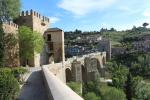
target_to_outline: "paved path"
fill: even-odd
[[[46,89],[44,85],[44,81],[41,70],[38,66],[38,68],[30,68],[31,74],[27,80],[27,84],[23,86],[21,91],[20,93],[19,100],[48,100],[48,95],[47,97]]]

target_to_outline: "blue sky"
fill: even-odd
[[[122,30],[129,29],[133,27],[133,25],[137,26],[141,26],[143,22],[147,22],[150,23],[150,0],[22,0],[22,10],[28,10],[32,9],[50,18],[51,22],[50,27],[58,27],[64,30],[65,31],[72,31],[76,29],[79,29],[83,31],[95,31],[93,30],[99,31],[102,27],[105,28],[109,28],[113,27],[117,29],[118,30]]]

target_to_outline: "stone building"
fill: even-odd
[[[126,52],[126,48],[122,47],[112,47],[112,56],[116,56],[122,54],[124,54]]]
[[[43,61],[41,61],[42,66],[43,65],[51,63],[56,63],[63,62],[65,61],[64,46],[64,33],[61,29],[57,28],[50,28],[46,30],[44,34],[45,44],[45,51],[43,51],[42,55]]]
[[[12,48],[7,48],[11,46],[6,45],[5,48],[5,62],[5,66],[25,66],[26,64],[33,67],[47,64],[55,62],[54,63],[64,62],[65,61],[64,48],[64,33],[61,29],[55,28],[48,28],[50,23],[50,22],[49,18],[46,17],[41,15],[38,13],[32,10],[28,11],[23,11],[21,12],[19,17],[13,21],[17,24],[11,23],[7,23],[3,24],[3,29],[6,34],[6,35],[11,34],[17,35],[15,34],[18,33],[18,27],[22,26],[26,26],[30,28],[31,28],[32,31],[35,31],[41,34],[41,38],[42,36],[45,40],[45,44],[43,48],[43,50],[40,54],[36,54],[33,47],[28,49],[32,49],[33,53],[33,57],[32,55],[31,59],[19,58],[19,43],[18,41],[17,45]],[[15,48],[15,52],[14,50]],[[10,57],[11,56],[13,57]]]
[[[137,41],[133,43],[134,47],[135,50],[141,52],[145,52],[146,53],[150,52],[150,40],[145,40],[141,41]]]
[[[99,51],[102,52],[106,51],[107,59],[111,59],[111,41],[109,40],[103,39],[99,41],[98,48]]]
[[[138,41],[133,42],[133,46],[136,51],[141,52],[149,53],[150,51],[150,34],[146,34],[148,35],[143,35],[139,36]]]
[[[19,44],[17,40],[18,40],[18,37],[16,35],[18,32],[18,25],[11,22],[7,23],[4,23],[2,24],[3,30],[5,34],[5,38],[4,38],[6,45],[5,43],[4,50],[5,50],[4,53],[4,66],[9,67],[14,67],[15,65],[15,67],[20,65],[19,56]],[[12,38],[13,40],[13,41],[11,40]],[[16,40],[13,39],[15,38]]]
[[[49,18],[48,18],[44,16],[42,16],[38,13],[32,10],[28,11],[22,11],[22,12],[19,17],[15,20],[15,23],[19,25],[20,26],[26,26],[32,29],[32,31],[35,31],[40,33],[42,37],[44,33],[47,29],[48,29],[50,21]],[[35,54],[34,50],[33,48],[29,48],[29,49],[33,49],[33,57],[30,58],[32,59],[28,59],[20,58],[20,61],[21,65],[26,65],[26,63],[27,61],[29,66],[34,66],[32,67],[36,66],[40,66],[41,65],[40,63],[41,57],[40,59],[40,54]]]

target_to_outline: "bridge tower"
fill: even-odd
[[[14,22],[20,26],[26,26],[32,29],[32,31],[35,31],[40,33],[42,37],[44,33],[47,29],[48,29],[50,21],[49,18],[48,18],[44,16],[42,16],[38,13],[32,10],[28,11],[22,11],[20,14],[20,15]],[[28,63],[28,65],[33,67],[36,66],[40,66],[40,54],[35,54],[33,49],[33,57],[30,58],[32,59],[28,59],[20,58],[20,61],[21,65],[25,65],[26,63],[27,61]],[[32,49],[34,48],[30,48],[28,49]]]

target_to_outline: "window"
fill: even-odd
[[[50,51],[51,50],[55,49],[53,47],[53,43],[51,41],[49,44]]]
[[[47,41],[51,41],[51,35],[49,33],[47,36]]]

